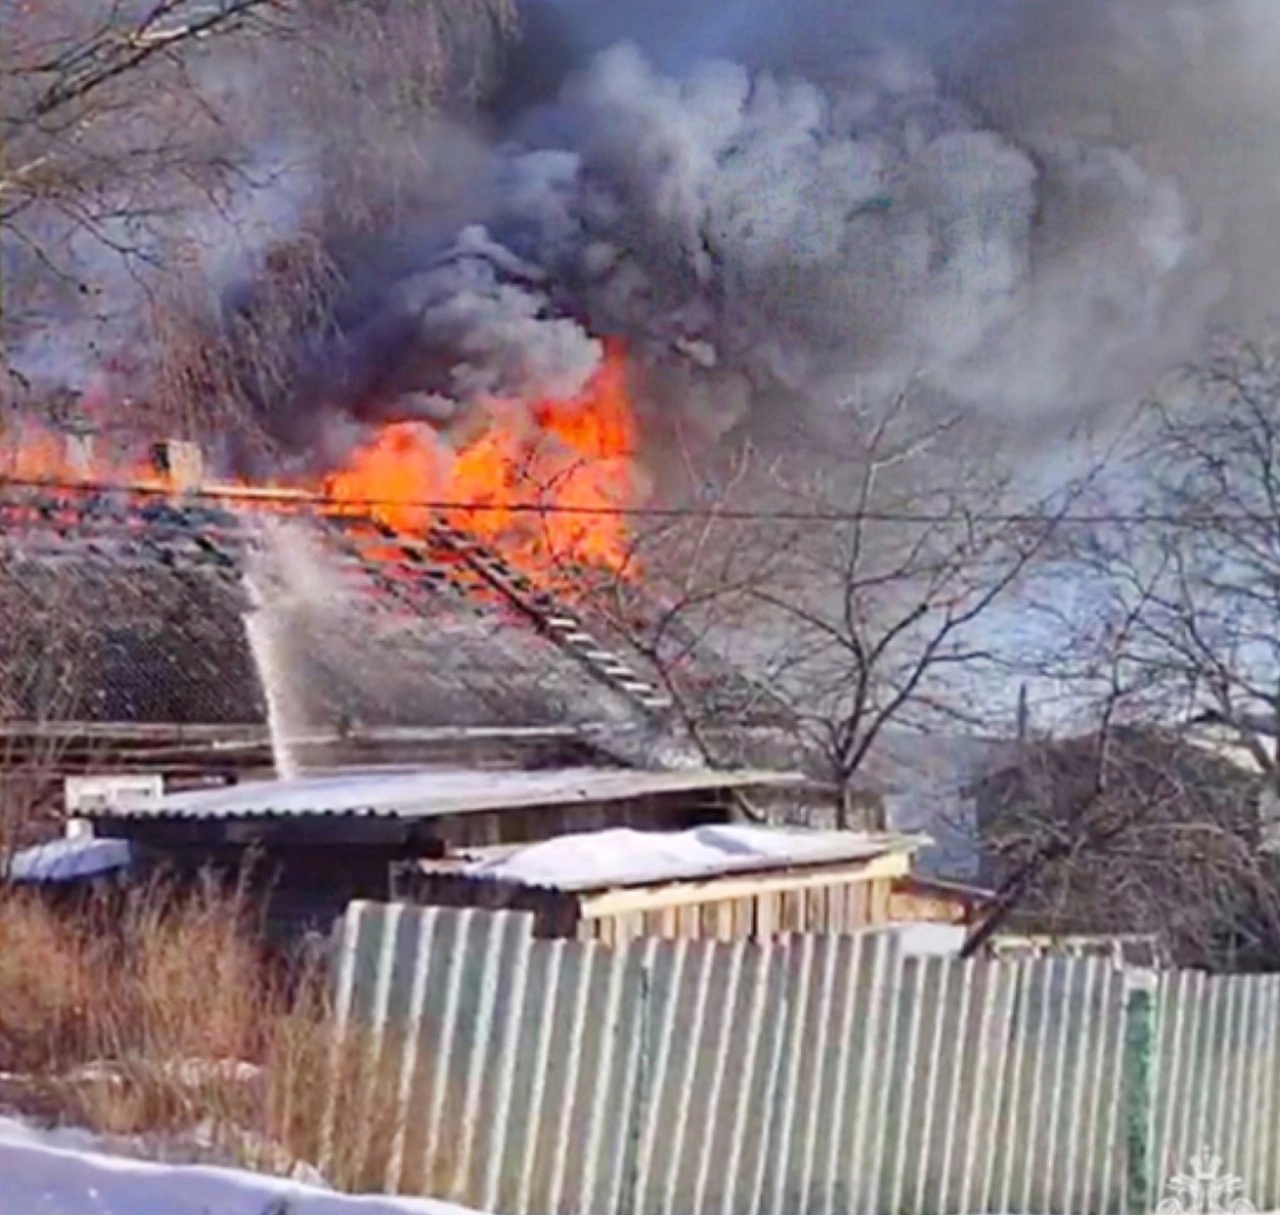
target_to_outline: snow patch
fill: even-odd
[[[957,957],[969,932],[964,926],[922,922],[896,924],[889,927],[897,936],[901,952],[908,956],[930,956]]]
[[[16,883],[68,882],[98,876],[127,867],[131,858],[129,842],[120,839],[75,837],[60,839],[20,851],[13,856],[7,867],[8,879]]]
[[[150,1073],[192,1087],[203,1085],[236,1083],[245,1084],[253,1082],[261,1076],[262,1070],[259,1066],[242,1060],[230,1059],[205,1059],[194,1058],[163,1061],[146,1067]],[[142,1069],[138,1063],[132,1063],[128,1069],[115,1061],[97,1060],[84,1064],[67,1074],[66,1080],[80,1083],[119,1082]]]
[[[624,828],[562,836],[471,863],[463,871],[470,876],[525,885],[562,889],[591,889],[694,878],[777,867],[869,859],[892,849],[896,841],[858,833],[715,824],[675,833],[647,832]]]
[[[261,1215],[270,1210],[288,1211],[289,1215],[467,1215],[463,1209],[431,1200],[342,1195],[305,1185],[233,1169],[165,1165],[112,1156],[92,1150],[92,1141],[82,1132],[43,1132],[9,1119],[0,1119],[0,1215],[177,1215]]]

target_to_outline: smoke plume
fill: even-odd
[[[1280,19],[1262,4],[1087,0],[1066,6],[1033,0],[971,2],[624,4],[567,1],[526,11],[526,43],[512,54],[492,111],[498,127],[473,190],[474,209],[452,239],[436,233],[397,267],[346,357],[386,367],[389,330],[421,353],[418,389],[454,401],[482,393],[569,393],[584,383],[600,357],[599,334],[622,334],[674,401],[716,432],[780,402],[820,410],[907,386],[959,407],[1033,426],[1130,401],[1175,361],[1191,356],[1209,324],[1264,319],[1271,305],[1276,180],[1259,158],[1280,130],[1266,48],[1280,50]],[[330,407],[367,410],[352,399]]]
[[[1280,88],[1272,68],[1280,48],[1280,10],[1264,0],[836,0],[546,0],[523,9],[523,40],[509,51],[484,112],[423,128],[418,151],[427,178],[453,178],[445,206],[428,189],[384,226],[337,226],[323,235],[349,276],[333,330],[299,340],[293,388],[259,401],[274,431],[295,445],[316,444],[319,433],[404,415],[444,422],[488,394],[572,395],[601,361],[601,336],[620,335],[643,367],[650,401],[715,435],[783,409],[837,416],[844,402],[903,390],[1029,430],[1129,403],[1174,363],[1193,356],[1211,325],[1254,325],[1270,319],[1280,252]]]

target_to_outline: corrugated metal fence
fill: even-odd
[[[779,1215],[797,1213],[1122,1212],[1153,1207],[1161,1186],[1205,1144],[1243,1179],[1256,1206],[1280,1205],[1280,978],[1214,978],[1188,973],[1166,975],[1150,991],[1104,960],[961,961],[903,956],[892,933],[786,939],[775,944],[643,941],[615,951],[597,944],[533,939],[526,914],[355,904],[343,925],[339,997],[344,1023],[372,1030],[384,1070],[380,1085],[350,1086],[338,1095],[346,1117],[388,1128],[378,1159],[387,1190],[436,1196],[508,1215]]]

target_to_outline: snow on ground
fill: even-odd
[[[882,838],[849,832],[717,824],[679,832],[657,832],[620,828],[557,837],[469,864],[465,870],[470,876],[534,886],[564,889],[586,889],[703,877],[768,868],[866,859],[883,853],[892,845]]]
[[[12,1119],[0,1118],[0,1215],[474,1215],[463,1209],[431,1200],[344,1195],[239,1170],[179,1165],[164,1165],[108,1155],[95,1149],[97,1142],[91,1133],[77,1129],[37,1130]],[[1266,1210],[1259,1215],[1280,1215]]]
[[[467,1215],[459,1208],[427,1200],[341,1195],[291,1182],[231,1169],[157,1164],[96,1152],[93,1136],[81,1131],[40,1131],[13,1120],[0,1118],[0,1215]]]

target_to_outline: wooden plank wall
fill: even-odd
[[[792,934],[843,935],[890,921],[892,879],[874,879],[780,891],[768,891],[741,897],[580,920],[577,938],[618,946],[643,937],[679,940],[761,940]]]

